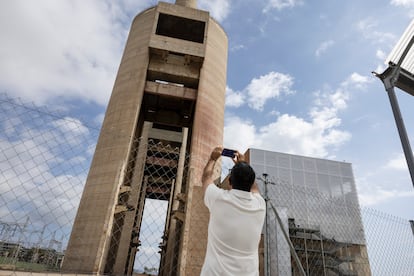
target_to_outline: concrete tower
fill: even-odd
[[[196,0],[177,0],[175,4],[161,3],[138,14],[133,21],[106,113],[104,121],[65,255],[62,270],[70,272],[122,275],[131,274],[136,251],[139,243],[135,234],[140,231],[143,208],[143,200],[155,192],[147,182],[144,189],[144,163],[148,161],[147,141],[150,137],[166,143],[170,142],[180,146],[175,184],[162,192],[174,212],[179,207],[183,212],[180,228],[174,222],[169,223],[167,252],[180,251],[180,257],[165,256],[166,260],[173,260],[174,264],[165,264],[164,275],[196,275],[196,272],[185,272],[186,266],[200,268],[203,258],[185,259],[186,255],[191,254],[187,241],[196,234],[191,228],[190,218],[207,212],[194,202],[201,200],[201,173],[212,148],[222,143],[223,137],[227,57],[227,36],[216,21],[210,17],[208,12],[196,9]],[[183,159],[189,155],[188,168],[184,184],[182,167]],[[184,195],[184,199],[177,201],[177,195]],[[174,239],[176,248],[171,249]],[[207,231],[207,223],[203,228]]]

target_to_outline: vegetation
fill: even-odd
[[[33,271],[37,272],[42,271],[54,271],[59,270],[61,262],[63,257],[63,253],[58,252],[54,249],[36,248],[26,248],[18,244],[10,243],[0,242],[0,269],[8,269],[29,271]]]

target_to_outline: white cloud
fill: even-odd
[[[227,17],[230,12],[230,0],[200,0],[198,6],[202,9],[208,10],[213,18],[214,18],[221,22],[222,21]]]
[[[263,10],[263,12],[267,12],[272,9],[282,10],[288,8],[294,8],[292,7],[303,5],[304,2],[301,0],[269,0]]]
[[[376,57],[382,61],[384,61],[387,57],[387,55],[383,50],[379,49],[376,51]]]
[[[50,143],[55,143],[57,144],[61,143],[73,146],[78,146],[82,141],[89,133],[89,129],[79,120],[75,118],[65,117],[66,118],[56,120],[50,123],[51,127],[52,127],[48,134],[54,135],[52,139]],[[53,139],[56,137],[61,137],[60,140]],[[45,134],[40,134],[43,136]]]
[[[224,137],[224,146],[227,147],[239,150],[239,151],[243,152],[249,148],[255,146],[257,142],[256,133],[256,129],[254,125],[251,121],[246,120],[242,120],[242,119],[236,116],[229,116],[225,118]]]
[[[387,188],[388,189],[383,189],[379,187],[375,188],[377,189],[373,189],[368,193],[363,193],[365,192],[359,193],[359,198],[361,205],[366,206],[376,205],[382,203],[387,202],[385,201],[395,200],[399,198],[410,197],[414,197],[414,191],[405,191],[395,190]]]
[[[87,134],[89,131],[89,129],[83,125],[83,124],[79,119],[68,117],[64,117],[66,118],[56,120],[51,123],[52,125],[53,126],[65,133],[83,134]]]
[[[96,125],[101,126],[103,123],[105,115],[105,113],[101,113],[97,115],[93,120],[93,121]]]
[[[409,7],[414,6],[414,1],[412,0],[392,0],[391,3],[393,5],[398,6]]]
[[[130,23],[125,21],[125,8],[138,7],[144,8],[145,4],[137,4],[133,5],[128,2],[93,1],[57,1],[43,0],[32,2],[17,0],[2,3],[0,11],[0,34],[3,39],[0,51],[0,58],[2,62],[0,66],[0,89],[26,99],[30,99],[42,104],[59,97],[81,99],[95,102],[104,106],[107,102],[110,94]]]
[[[262,147],[269,149],[277,149],[278,151],[309,156],[327,157],[328,153],[327,147],[331,146],[337,146],[350,139],[350,134],[346,132],[340,131],[333,128],[335,125],[331,126],[318,123],[316,120],[306,121],[305,119],[286,114],[284,114],[278,118],[277,121],[260,129],[260,137],[262,141]]]
[[[377,27],[378,23],[374,19],[370,18],[366,18],[366,19],[361,20],[357,22],[357,26],[359,30],[363,31],[367,31],[371,30],[376,27]]]
[[[3,154],[0,158],[0,169],[3,173],[1,175],[0,191],[4,200],[0,205],[0,210],[7,210],[8,214],[3,218],[8,221],[18,221],[29,216],[37,221],[47,224],[55,223],[63,227],[70,227],[75,215],[86,176],[86,171],[81,175],[62,174],[55,176],[52,172],[51,160],[57,161],[58,157],[54,155],[48,146],[36,143],[30,140],[23,140],[12,142],[0,140],[0,144],[1,148],[9,149],[7,152],[3,150]],[[84,159],[80,158],[79,160],[72,160],[71,164],[61,165],[61,169],[66,166],[74,166],[85,163]]]
[[[378,64],[375,70],[374,71],[374,72],[381,73],[385,71],[386,69],[385,65],[381,64]]]
[[[281,115],[280,111],[274,110],[271,111],[267,114],[270,116],[276,116],[277,117]]]
[[[405,156],[402,153],[389,160],[385,166],[385,168],[393,169],[398,170],[408,170],[408,168]]]
[[[28,216],[32,221],[30,227],[40,227],[47,226],[49,232],[57,230],[65,233],[67,240],[71,228],[87,173],[88,167],[91,157],[88,153],[88,149],[96,140],[96,130],[92,131],[85,127],[79,120],[67,117],[63,119],[54,120],[54,116],[19,105],[3,102],[1,108],[9,120],[0,122],[0,180],[0,213],[4,221],[15,222],[24,221]],[[7,108],[7,105],[13,106],[13,109]]]
[[[291,88],[293,84],[293,77],[287,74],[283,74],[278,72],[271,72],[258,78],[254,78],[245,89],[248,96],[248,103],[250,107],[256,110],[262,110],[267,100],[274,98],[279,99],[283,94],[287,95],[295,93]]]
[[[386,61],[387,55],[382,49],[377,49],[376,53],[376,57],[380,60],[380,63],[379,63],[374,71],[375,72],[382,73],[386,68],[384,64],[384,61]]]
[[[348,80],[353,84],[365,84],[369,82],[370,82],[370,80],[367,76],[363,76],[355,72],[353,73],[352,73]]]
[[[377,30],[378,28],[378,21],[372,18],[367,18],[357,22],[356,25],[357,30],[362,34],[364,38],[368,40],[378,44],[386,42],[390,43],[395,41],[395,37],[396,36],[391,33],[383,32]]]
[[[392,174],[388,173],[389,169],[384,166],[378,168],[373,172],[367,173],[362,177],[357,178],[356,180],[358,191],[358,195],[361,206],[371,206],[385,203],[408,197],[414,197],[414,193],[411,186],[405,186],[405,184],[410,183],[407,178],[403,177],[403,178],[397,174]]]
[[[85,153],[90,156],[93,156],[95,152],[96,147],[96,143],[92,143],[94,144],[90,144],[87,148],[86,152]]]
[[[349,140],[351,136],[348,132],[338,130],[334,128],[338,124],[321,124],[314,120],[308,121],[293,115],[283,114],[274,122],[264,126],[257,131],[255,127],[251,122],[247,122],[237,117],[231,118],[231,120],[226,120],[225,133],[225,145],[244,151],[250,148],[258,148],[284,152],[309,156],[322,157],[328,156],[328,147],[334,146],[338,146]]]
[[[347,102],[349,99],[349,93],[347,89],[346,89],[343,84],[335,91],[327,92],[322,93],[319,91],[315,93],[315,100],[314,102],[315,106],[311,109],[310,113],[314,118],[319,116],[321,116],[317,114],[326,114],[330,113],[330,116],[335,114],[339,111],[345,109],[347,106]]]
[[[339,112],[346,109],[349,98],[349,91],[367,81],[364,77],[358,74],[354,73],[340,84],[339,88],[333,91],[315,93],[315,101],[309,112],[309,118],[303,118],[290,114],[280,114],[275,121],[261,127],[258,130],[253,123],[234,116],[229,118],[225,122],[225,128],[224,132],[225,145],[244,151],[250,147],[318,157],[325,157],[330,156],[330,149],[339,147],[351,138],[351,133],[338,129],[341,125],[341,120],[339,117]]]
[[[373,82],[374,79],[371,77],[361,75],[358,73],[355,72],[351,74],[341,85],[344,89],[349,90],[347,91],[358,89],[358,90],[362,90],[366,88],[366,85],[372,82]]]
[[[233,91],[231,88],[227,87],[226,88],[226,96],[225,105],[229,107],[239,107],[243,105],[245,101],[245,96],[240,92]]]
[[[328,49],[333,46],[335,42],[333,40],[330,40],[322,42],[315,52],[315,56],[318,57],[322,56],[320,55],[327,51],[327,49]]]
[[[247,102],[249,107],[258,111],[262,111],[268,100],[273,99],[280,99],[284,95],[290,95],[296,93],[292,89],[293,83],[293,79],[290,75],[272,71],[265,75],[252,79],[250,83],[241,91],[235,91],[228,87],[226,87],[226,106],[231,107],[239,107]]]
[[[361,166],[365,167],[367,166],[372,168],[369,170],[365,169],[365,170],[356,174],[360,176],[356,180],[361,205],[370,206],[393,202],[400,200],[407,200],[403,198],[409,197],[414,198],[414,192],[412,189],[412,185],[405,159],[403,153],[393,155],[389,160],[372,160],[370,164],[356,165],[356,171],[360,170]]]
[[[392,0],[391,3],[391,5],[398,7],[400,7],[406,11],[407,11],[409,17],[412,18],[414,15],[414,1],[412,0]]]
[[[236,45],[232,46],[229,50],[233,52],[236,51],[241,50],[246,48],[245,45],[241,44]]]
[[[116,72],[133,17],[147,7],[157,3],[152,0],[135,1],[129,0],[120,1],[98,0],[83,1],[79,0],[65,0],[59,1],[45,0],[33,1],[15,0],[0,3],[0,35],[2,39],[2,46],[0,50],[0,90],[21,98],[33,100],[38,104],[50,103],[59,98],[72,99],[79,99],[90,102],[91,101],[103,106],[107,104],[114,82]],[[202,0],[199,6],[207,8],[216,19],[220,21],[225,19],[230,10],[229,0],[223,1],[218,0],[212,1]]]

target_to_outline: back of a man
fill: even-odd
[[[255,276],[258,275],[258,246],[265,215],[265,202],[258,192],[257,186],[254,183],[255,175],[253,170],[246,162],[239,162],[238,156],[235,156],[236,165],[232,168],[232,174],[230,178],[231,190],[223,190],[215,186],[209,178],[215,162],[220,156],[221,148],[216,148],[212,153],[209,163],[206,166],[203,176],[203,186],[205,190],[205,194],[204,201],[210,212],[210,218],[208,232],[208,238],[206,255],[201,274],[202,276],[219,275]]]

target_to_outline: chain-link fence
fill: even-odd
[[[265,190],[264,182],[272,183],[276,185],[268,185],[268,210],[266,223],[268,237],[265,241],[268,249],[264,246],[267,263],[267,275],[407,275],[414,275],[414,233],[409,221],[366,207],[360,209],[358,205],[350,204],[351,198],[345,202],[308,189],[305,189],[284,183],[278,177],[270,177],[260,185],[263,195]]]
[[[199,275],[206,248],[208,217],[208,212],[203,203],[201,188],[189,184],[198,182],[192,175],[190,163],[192,157],[183,152],[181,139],[167,141],[156,136],[137,139],[132,142],[128,154],[130,162],[121,165],[116,178],[123,180],[106,193],[104,187],[107,176],[104,172],[98,189],[92,185],[85,189],[85,184],[94,172],[88,172],[99,132],[99,128],[87,126],[81,120],[64,116],[0,95],[0,275],[9,275],[29,272],[86,273],[88,267],[105,263],[102,274],[171,275]],[[269,185],[268,215],[259,251],[261,275],[318,275],[414,275],[414,235],[408,222],[371,209],[352,208],[342,202],[313,191],[290,186],[276,178],[270,180],[278,185]],[[82,197],[82,202],[97,202],[96,206],[80,203]],[[102,225],[93,219],[102,215]],[[365,229],[355,229],[361,220]],[[100,203],[107,204],[107,208],[100,208]],[[294,206],[285,201],[298,202]],[[259,184],[264,192],[264,182]],[[218,176],[221,169],[216,167]],[[297,219],[305,216],[309,219]]]
[[[368,251],[372,273],[374,275],[386,276],[387,275],[414,275],[414,229],[407,220],[387,214],[374,209],[366,208],[362,208],[362,217],[364,222],[365,234],[368,246]]]
[[[14,269],[34,271],[59,270],[72,227],[74,218],[90,163],[99,129],[85,126],[78,119],[55,115],[48,110],[39,108],[33,105],[23,105],[19,100],[9,98],[5,95],[0,95],[0,237],[0,269]]]

